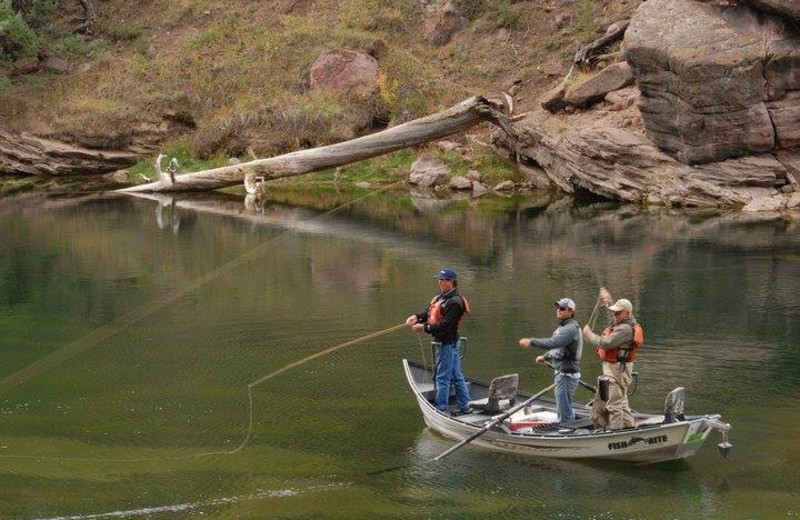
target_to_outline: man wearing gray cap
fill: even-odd
[[[568,298],[562,298],[555,302],[555,310],[559,325],[550,338],[523,338],[519,340],[519,344],[523,349],[533,346],[548,350],[544,354],[536,357],[536,362],[542,364],[552,361],[555,371],[555,393],[559,422],[564,423],[573,422],[575,418],[572,402],[580,379],[580,371],[579,364],[582,353],[582,338],[579,325],[575,315],[575,302]]]
[[[601,335],[595,334],[588,325],[583,328],[583,337],[595,350],[602,361],[603,379],[608,382],[608,394],[605,407],[608,417],[596,401],[593,410],[593,419],[600,424],[606,422],[611,430],[634,427],[635,423],[628,402],[627,391],[632,379],[633,364],[637,349],[643,344],[643,331],[633,316],[633,306],[628,299],[620,299],[609,306],[611,296],[607,289],[602,288],[599,297],[613,314],[611,325],[605,329]],[[604,385],[602,380],[598,388]],[[597,401],[600,396],[594,397]]]

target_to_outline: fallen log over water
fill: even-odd
[[[117,190],[123,192],[168,192],[212,190],[241,184],[246,176],[252,175],[270,180],[323,170],[396,151],[400,149],[440,139],[446,136],[461,132],[472,126],[485,121],[498,125],[507,133],[512,133],[507,106],[501,97],[475,96],[441,112],[363,137],[327,146],[294,152],[275,157],[175,176],[174,180],[164,175],[158,181]]]

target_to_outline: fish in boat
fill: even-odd
[[[685,391],[681,388],[670,393],[664,414],[634,412],[636,427],[619,430],[611,430],[593,426],[588,406],[573,402],[577,420],[570,423],[558,423],[555,402],[545,397],[536,398],[525,406],[520,406],[534,396],[517,390],[515,383],[504,389],[506,396],[496,391],[509,377],[496,379],[489,384],[467,377],[474,412],[460,415],[444,413],[436,409],[433,403],[436,391],[431,369],[404,358],[403,365],[408,382],[415,396],[425,422],[430,429],[448,438],[462,442],[471,436],[477,435],[471,444],[495,450],[551,458],[609,460],[640,463],[652,463],[687,458],[697,453],[713,429],[722,432],[723,442],[717,444],[721,454],[726,459],[732,447],[726,436],[733,426],[722,421],[719,414],[683,415],[683,398]]]

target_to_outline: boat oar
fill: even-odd
[[[525,407],[548,392],[555,387],[554,383],[528,399],[522,403],[513,407],[504,413],[496,417],[479,430],[439,455],[432,459],[432,461],[438,461],[464,446],[485,433],[490,429],[503,421],[517,411]]]

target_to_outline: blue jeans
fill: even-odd
[[[555,379],[556,386],[555,391],[556,402],[558,413],[559,423],[565,423],[575,421],[575,415],[572,406],[572,402],[579,383],[580,377],[580,373],[570,374],[566,374],[562,372],[556,372]]]
[[[470,398],[468,388],[462,373],[461,364],[458,347],[460,340],[441,344],[438,358],[436,364],[435,377],[437,393],[436,394],[435,407],[441,411],[448,411],[450,386],[451,382],[455,385],[457,402],[460,410],[468,410]]]

